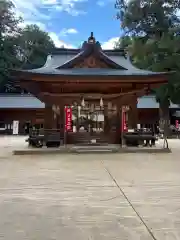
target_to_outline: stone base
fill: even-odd
[[[15,155],[35,155],[54,154],[75,154],[98,153],[102,153],[100,154],[107,153],[114,153],[118,154],[131,153],[148,153],[152,154],[163,153],[171,153],[171,149],[164,148],[150,147],[149,148],[143,147],[121,147],[118,145],[95,146],[75,146],[71,145],[69,146],[57,148],[29,148],[17,150],[14,150],[13,153]]]

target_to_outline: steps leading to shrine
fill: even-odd
[[[71,150],[69,150],[73,153],[112,153],[119,152],[120,147],[119,145],[115,146],[117,145],[110,145],[106,144],[102,145],[94,145],[88,144],[90,145],[79,145],[78,147],[78,145],[71,147]]]
[[[94,145],[98,145],[107,144],[108,142],[104,134],[102,133],[97,133],[81,132],[83,133],[80,132],[76,133],[68,133],[67,138],[67,142],[68,144],[83,145],[87,145],[91,144]]]

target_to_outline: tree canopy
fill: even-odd
[[[180,9],[180,0],[133,0],[128,1],[117,0],[116,7],[118,10],[117,18],[121,21],[121,26],[124,32],[124,36],[119,41],[116,45],[116,47],[127,47],[131,54],[133,62],[137,67],[154,71],[175,71],[176,73],[171,76],[168,84],[161,87],[156,91],[157,99],[162,102],[166,102],[170,100],[175,103],[180,103],[180,31],[180,20],[177,13]]]
[[[37,25],[28,25],[23,29],[22,29],[20,34],[17,38],[17,40],[19,44],[19,52],[21,60],[23,64],[23,68],[36,68],[41,67],[45,63],[47,55],[51,50],[55,47],[53,42],[48,33],[41,30],[40,29]]]
[[[10,37],[11,39],[14,34],[14,36],[17,34],[18,30],[18,23],[19,23],[21,19],[16,18],[13,13],[14,6],[11,1],[6,1],[2,0],[4,1],[0,1],[0,82],[4,81],[7,77],[8,73],[8,69],[12,67],[15,63],[16,62],[14,56],[15,51],[15,47],[10,40]]]
[[[1,0],[0,3],[0,87],[4,86],[4,84],[8,81],[9,75],[9,70],[13,68],[37,68],[42,66],[45,62],[47,56],[50,51],[55,47],[53,42],[47,32],[43,31],[36,25],[28,25],[23,28],[19,26],[23,19],[16,17],[15,11],[15,7],[10,0]]]

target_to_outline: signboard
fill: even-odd
[[[13,121],[13,135],[18,135],[19,131],[19,121]]]
[[[72,108],[67,106],[65,108],[65,131],[67,132],[72,131]]]
[[[176,120],[175,123],[177,129],[179,129],[179,120]]]

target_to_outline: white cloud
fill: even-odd
[[[101,0],[100,0],[95,3],[101,7],[105,6],[105,2]]]
[[[50,19],[50,16],[49,16],[45,14],[41,11],[38,9],[41,8],[43,6],[41,0],[30,0],[32,1],[26,0],[12,0],[15,6],[17,15],[22,17],[25,21],[41,20]]]
[[[53,41],[56,47],[60,48],[61,47],[70,48],[74,48],[76,47],[70,44],[68,44],[63,41],[59,39],[58,35],[54,32],[50,32],[49,35]]]
[[[114,49],[115,44],[119,39],[119,37],[112,37],[114,38],[110,38],[107,42],[102,43],[101,47],[103,48],[101,49]]]
[[[62,45],[67,48],[74,48],[74,46],[70,44],[68,44],[62,41],[59,37],[60,36],[66,36],[69,34],[77,34],[78,32],[75,28],[71,28],[67,29],[66,28],[62,29],[60,33],[58,34],[53,31],[50,30],[51,28],[51,18],[53,22],[53,14],[57,11],[64,11],[71,15],[76,16],[80,14],[83,14],[84,12],[78,9],[76,4],[80,2],[84,2],[89,0],[30,0],[32,1],[26,0],[12,0],[16,8],[16,14],[22,16],[25,21],[21,25],[22,27],[26,25],[27,24],[37,24],[40,28],[41,29],[47,31],[50,29],[49,34],[52,39],[57,47],[62,47]],[[102,46],[103,49],[113,49],[116,41],[118,40],[118,37],[114,37],[103,43]],[[109,0],[98,0],[96,4],[103,6],[104,2],[106,5],[106,1],[111,1]]]
[[[88,1],[86,0],[12,0],[12,1],[15,6],[15,13],[23,18],[24,22],[19,25],[24,28],[27,24],[37,24],[42,30],[50,32],[49,34],[52,39],[57,47],[62,47],[63,44],[65,48],[66,47],[69,48],[73,48],[74,46],[65,43],[59,39],[57,34],[54,32],[49,31],[52,27],[51,22],[53,22],[53,15],[58,11],[63,11],[74,16],[84,13],[83,11],[77,9],[76,3]],[[61,36],[69,34],[76,34],[77,30],[73,28],[67,29],[64,28]]]
[[[55,7],[56,10],[61,12],[63,11],[68,13],[73,16],[77,16],[83,14],[87,13],[86,12],[82,10],[80,10],[76,8],[76,4],[79,3],[89,1],[87,0],[57,0],[57,4],[56,2]],[[54,1],[52,0],[47,0],[50,1]]]
[[[68,28],[70,29],[63,28],[60,32],[60,34],[58,35],[62,36],[66,36],[70,34],[76,34],[79,32],[74,28]]]
[[[98,6],[103,7],[109,4],[110,2],[110,4],[114,4],[116,2],[113,0],[97,0],[96,3]],[[125,0],[125,1],[126,1],[127,0]]]
[[[76,16],[80,14],[84,14],[85,12],[81,10],[77,9],[77,3],[88,1],[86,0],[12,0],[12,1],[16,8],[16,12],[18,16],[20,16],[26,21],[31,21],[35,20],[39,21],[42,20],[48,20],[52,18],[55,11],[62,11],[66,12],[71,15]]]

